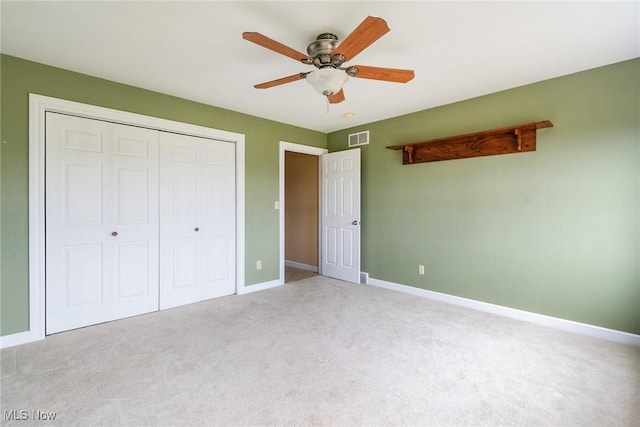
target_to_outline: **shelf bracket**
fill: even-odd
[[[413,162],[413,151],[414,149],[412,145],[405,145],[403,148],[407,158],[407,162],[408,164],[412,164]]]

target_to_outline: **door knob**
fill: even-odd
[[[198,227],[194,228],[195,233],[196,232],[199,232],[201,230],[199,229],[201,228]]]
[[[110,234],[115,237],[118,235],[118,232],[116,231],[114,231]]]
[[[350,224],[354,225],[358,225],[358,221],[356,220],[355,220]]]

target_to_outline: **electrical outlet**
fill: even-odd
[[[418,274],[420,275],[424,275],[425,273],[424,269],[424,265],[419,265],[418,268]]]
[[[279,201],[275,201],[274,204],[274,208],[275,210],[279,210],[280,209],[280,205]]]
[[[262,261],[260,260],[259,259],[256,263],[256,268],[257,270],[261,270],[262,268]]]

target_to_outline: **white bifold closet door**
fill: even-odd
[[[231,143],[171,133],[161,132],[160,140],[160,309],[167,308],[235,293],[235,146]]]
[[[46,113],[46,330],[48,334],[158,310],[158,144],[158,131],[53,113]]]
[[[235,293],[235,227],[235,145],[231,143],[49,112],[46,116],[46,247],[46,334],[54,333]]]

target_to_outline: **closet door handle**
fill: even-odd
[[[114,231],[110,234],[114,237],[116,237],[118,234],[118,232],[116,231]]]
[[[194,228],[195,233],[196,232],[199,232],[201,230],[199,229],[201,228],[198,227]]]

